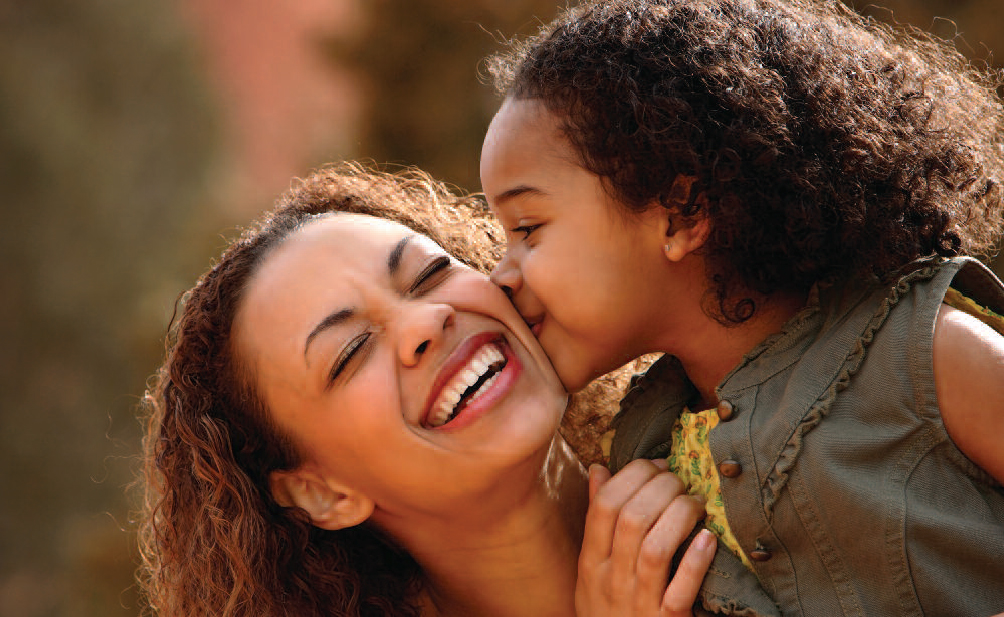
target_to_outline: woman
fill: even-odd
[[[669,558],[703,512],[699,503],[682,495],[678,479],[641,460],[607,482],[599,470],[588,485],[580,463],[556,433],[567,398],[545,355],[507,299],[482,273],[492,262],[490,237],[482,209],[419,173],[391,176],[345,166],[316,172],[285,195],[273,212],[231,245],[184,299],[184,309],[171,330],[168,355],[145,400],[149,415],[145,440],[144,584],[152,607],[164,615],[561,615],[578,614],[686,615],[715,547],[705,532],[692,544],[664,595]]]

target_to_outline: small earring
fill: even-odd
[[[670,253],[675,247],[675,239],[671,238],[666,243],[664,247],[664,251],[668,257]]]

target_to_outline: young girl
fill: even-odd
[[[836,2],[792,0],[607,0],[574,8],[492,65],[505,100],[487,132],[481,161],[482,188],[506,230],[507,252],[492,277],[507,291],[571,391],[640,354],[665,353],[624,398],[612,442],[611,468],[637,457],[668,457],[672,469],[708,500],[708,525],[732,551],[720,550],[702,591],[703,608],[725,612],[751,606],[744,589],[729,586],[737,570],[753,571],[782,614],[987,615],[1004,610],[1004,347],[1004,286],[971,255],[990,252],[1001,233],[1004,130],[996,77],[976,70],[942,42],[865,20]]]

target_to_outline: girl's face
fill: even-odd
[[[545,355],[503,293],[483,275],[450,258],[437,244],[399,224],[365,215],[337,214],[310,221],[272,251],[251,280],[236,322],[237,349],[253,372],[254,380],[279,428],[293,439],[308,467],[321,478],[366,494],[385,516],[412,514],[418,510],[449,515],[452,506],[490,489],[513,467],[535,461],[536,473],[556,431],[567,399]]]
[[[576,153],[560,132],[559,120],[537,101],[507,99],[491,123],[484,142],[481,160],[481,181],[487,200],[506,230],[507,251],[491,278],[510,292],[513,301],[550,358],[564,385],[571,391],[641,355],[652,351],[651,330],[655,319],[669,309],[664,299],[666,263],[662,253],[668,221],[665,210],[657,206],[639,214],[629,213],[610,197],[600,178],[578,165]]]

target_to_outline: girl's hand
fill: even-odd
[[[666,471],[665,461],[640,460],[631,462],[612,478],[607,468],[595,464],[589,468],[589,492],[590,502],[579,561],[575,603],[578,617],[689,617],[701,583],[714,555],[717,540],[708,530],[702,530],[688,548],[672,580],[667,586],[670,564],[674,554],[696,524],[705,515],[703,502],[686,494],[682,482],[674,475]]]

